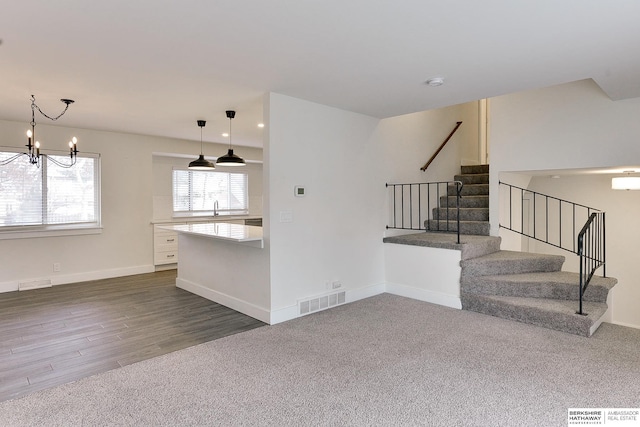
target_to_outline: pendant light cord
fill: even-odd
[[[200,127],[201,131],[201,155],[203,155],[203,126]]]

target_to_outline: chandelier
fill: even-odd
[[[35,119],[35,112],[36,110],[43,116],[53,121],[57,120],[65,114],[70,104],[74,103],[74,100],[68,99],[59,100],[65,104],[65,108],[58,116],[54,117],[45,114],[35,102],[35,97],[31,94],[31,106],[32,112],[31,129],[26,132],[28,142],[25,146],[27,147],[27,151],[18,153],[4,160],[0,161],[0,165],[4,166],[19,158],[23,155],[27,157],[30,164],[40,167],[42,158],[45,157],[52,162],[57,165],[64,168],[69,168],[75,165],[78,151],[77,148],[77,138],[74,136],[68,144],[70,161],[69,163],[64,163],[49,155],[44,154],[40,152],[41,144],[36,138],[35,133],[36,122]]]

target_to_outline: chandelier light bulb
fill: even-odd
[[[34,135],[33,134],[31,130],[28,130],[26,133],[27,137],[30,138]]]
[[[72,138],[72,142],[74,145],[77,144],[77,139],[78,138],[74,137]]]
[[[70,148],[73,148],[73,144],[74,145],[72,141],[71,140],[68,144]]]
[[[40,144],[39,141],[36,141],[35,143],[35,147],[38,148],[40,148]]]

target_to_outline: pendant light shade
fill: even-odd
[[[206,124],[206,120],[198,120],[197,123],[201,130],[201,153],[197,159],[189,163],[188,169],[195,170],[211,170],[215,169],[215,165],[210,161],[206,159],[203,154],[203,150],[202,129]]]
[[[223,166],[243,166],[247,163],[240,157],[234,153],[231,144],[231,121],[235,116],[235,111],[231,110],[227,110],[226,113],[227,118],[229,118],[229,148],[227,154],[222,156],[217,159],[216,164]]]

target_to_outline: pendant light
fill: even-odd
[[[203,141],[202,136],[203,128],[206,124],[206,120],[197,120],[197,124],[201,130],[201,153],[197,159],[189,163],[188,169],[195,170],[210,170],[215,169],[215,165],[208,160],[204,158],[203,151]]]
[[[229,146],[228,153],[218,158],[216,164],[222,166],[245,166],[245,160],[235,154],[234,154],[231,143],[231,121],[235,116],[235,111],[231,110],[227,110],[226,113],[227,118],[229,118]]]

